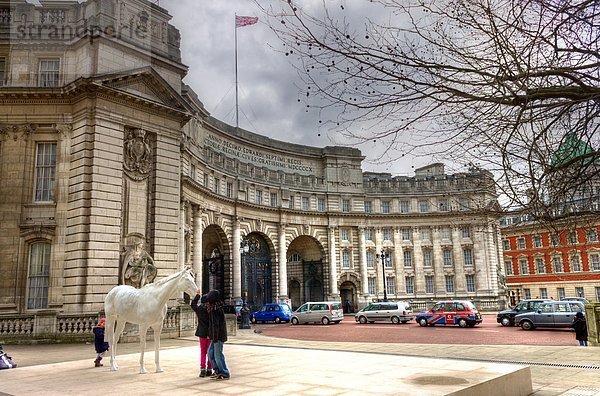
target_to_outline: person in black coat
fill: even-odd
[[[577,312],[571,326],[575,331],[576,338],[579,342],[579,346],[588,346],[588,342],[587,323],[584,314],[581,312]]]
[[[93,328],[95,349],[97,356],[94,362],[96,367],[100,367],[104,365],[101,362],[103,357],[109,349],[109,343],[104,341],[105,327],[106,318],[101,318],[99,321],[97,326]]]
[[[206,309],[206,295],[202,296],[200,290],[198,290],[195,297],[191,302],[191,307],[196,313],[198,321],[197,328],[195,334],[199,338],[200,354],[200,372],[199,377],[210,377],[212,374],[212,367],[210,359],[207,360],[207,354],[210,344],[210,340],[208,337],[209,315]]]
[[[208,354],[212,367],[215,372],[212,377],[218,380],[226,380],[230,378],[230,373],[227,367],[223,351],[223,346],[227,339],[227,332],[225,316],[223,308],[224,304],[221,300],[220,294],[218,290],[211,290],[206,297],[206,306],[209,318],[208,337],[211,341]]]

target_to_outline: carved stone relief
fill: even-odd
[[[126,238],[126,242],[123,249],[121,271],[121,284],[130,285],[137,288],[143,287],[145,285],[153,282],[157,274],[157,270],[153,259],[145,249],[144,244],[144,237],[140,234],[131,234]]]
[[[124,167],[126,174],[134,180],[139,181],[146,179],[149,175],[152,168],[152,152],[148,136],[144,130],[139,128],[125,129],[126,136],[124,144]]]

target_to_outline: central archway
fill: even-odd
[[[251,233],[247,236],[249,251],[242,255],[242,294],[248,306],[252,311],[260,309],[263,304],[272,302],[272,272],[271,253],[267,242],[259,233]]]

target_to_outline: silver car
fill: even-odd
[[[519,314],[515,316],[515,322],[525,330],[532,330],[538,327],[545,327],[566,328],[570,327],[577,312],[584,312],[584,304],[577,301],[553,301],[541,303],[535,311]]]
[[[307,302],[294,311],[291,316],[291,324],[296,325],[302,323],[321,323],[325,325],[332,323],[336,324],[342,321],[344,318],[342,306],[340,302]]]
[[[355,314],[355,321],[363,324],[367,323],[372,323],[376,321],[391,322],[395,324],[401,323],[406,323],[414,318],[412,314],[412,309],[409,302],[405,301],[393,301],[391,302],[382,302],[372,303],[368,305]]]

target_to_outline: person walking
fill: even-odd
[[[208,355],[214,372],[211,378],[218,380],[228,380],[230,377],[230,373],[227,367],[223,351],[224,344],[227,340],[227,331],[225,317],[219,290],[211,290],[206,297],[206,307],[209,319],[208,337],[211,341],[208,351]]]
[[[101,318],[98,323],[93,329],[94,337],[95,350],[97,354],[97,356],[94,362],[96,367],[101,367],[104,365],[100,362],[104,356],[109,349],[109,343],[104,341],[105,327],[106,318]]]
[[[210,340],[208,337],[209,315],[206,308],[206,295],[201,295],[201,291],[198,290],[195,297],[191,302],[191,307],[196,313],[198,321],[197,328],[195,334],[199,338],[200,356],[200,372],[199,377],[210,377],[212,374],[212,366],[209,358],[207,360],[207,354],[210,344]]]
[[[580,310],[575,316],[571,327],[575,330],[576,340],[578,340],[580,346],[588,346],[588,341],[587,324],[586,319],[583,313]]]

